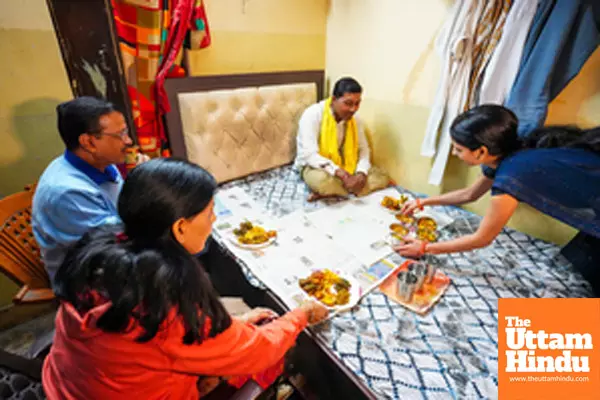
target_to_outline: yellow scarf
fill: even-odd
[[[346,122],[346,129],[344,142],[342,150],[342,154],[340,154],[337,136],[337,124],[331,109],[331,103],[332,99],[331,97],[325,101],[319,141],[319,154],[327,158],[346,171],[351,174],[355,173],[356,168],[358,161],[358,136],[357,125],[354,117]]]

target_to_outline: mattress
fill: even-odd
[[[436,265],[452,279],[452,284],[440,302],[425,316],[419,316],[397,304],[378,291],[369,294],[354,311],[339,315],[319,327],[316,331],[345,365],[367,384],[378,398],[393,399],[498,398],[498,298],[591,297],[592,293],[588,284],[559,254],[559,247],[511,229],[504,229],[491,246],[477,251],[429,257],[427,261]],[[296,170],[289,165],[224,184],[222,188],[241,187],[271,215],[281,216],[299,209],[313,209],[327,206],[327,202],[307,203],[308,190]],[[450,215],[455,221],[440,233],[441,240],[474,232],[481,220],[479,216],[456,207],[437,207],[437,211]],[[242,266],[247,277],[254,285],[261,286],[261,282],[246,268]],[[398,187],[399,192],[415,194]]]

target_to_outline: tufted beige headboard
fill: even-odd
[[[167,115],[167,131],[173,155],[185,158],[204,167],[212,173],[220,183],[290,163],[294,160],[296,147],[295,143],[298,119],[306,107],[321,99],[324,71],[293,72],[184,78],[168,80],[166,86],[172,110]]]

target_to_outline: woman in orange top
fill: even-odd
[[[202,168],[184,161],[158,158],[136,167],[126,179],[119,200],[118,209],[125,228],[124,234],[117,236],[101,229],[88,234],[70,251],[55,278],[56,293],[61,302],[57,317],[54,343],[43,367],[43,385],[49,399],[198,399],[197,375],[234,376],[258,373],[277,365],[308,323],[318,322],[327,316],[327,309],[312,301],[262,326],[253,325],[272,314],[270,310],[258,310],[242,320],[231,317],[225,310],[206,273],[193,256],[203,249],[215,219],[213,197],[216,186],[214,178]]]

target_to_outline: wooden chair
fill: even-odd
[[[34,238],[31,223],[31,211],[33,195],[35,190],[35,185],[27,186],[24,191],[8,196],[0,201],[0,271],[4,272],[7,276],[22,287],[13,298],[13,302],[17,304],[27,304],[48,301],[55,299],[48,276],[43,264],[39,247]]]

